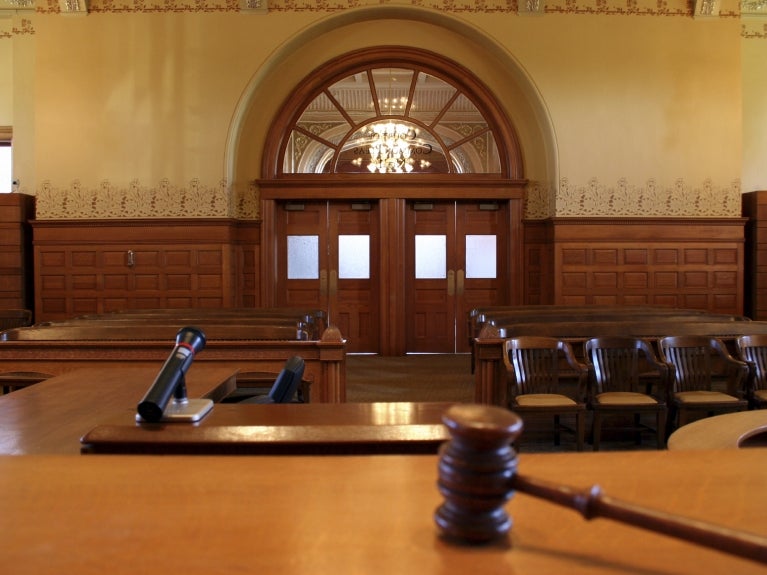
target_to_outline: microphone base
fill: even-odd
[[[214,402],[209,399],[187,399],[181,402],[173,400],[169,403],[164,411],[161,419],[154,423],[169,422],[195,422],[199,421],[209,413],[213,409]],[[137,413],[135,417],[136,421],[142,423],[149,423]]]

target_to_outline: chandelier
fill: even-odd
[[[418,131],[405,124],[392,122],[382,122],[371,125],[366,135],[372,140],[369,145],[370,161],[366,168],[373,173],[410,173],[414,168],[415,162],[412,157],[412,146]],[[359,157],[352,162],[359,167],[364,161]],[[421,168],[429,166],[429,162],[420,161]]]
[[[6,0],[7,4],[11,5],[12,6],[21,8],[26,7],[32,6],[33,5],[35,0]]]

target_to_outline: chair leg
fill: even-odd
[[[663,410],[658,410],[657,414],[656,423],[656,427],[657,447],[660,451],[665,448],[665,421],[666,415]]]
[[[670,435],[675,429],[675,421],[677,413],[677,409],[675,405],[671,404],[673,405],[669,405],[667,412],[666,425],[665,432],[667,442]]]
[[[642,442],[641,414],[636,412],[634,415],[634,426],[636,430],[635,435],[635,443],[638,447]]]
[[[576,413],[576,447],[579,452],[583,450],[584,437],[585,429],[585,421],[584,423],[585,416],[585,412]]]
[[[594,451],[598,451],[600,446],[601,435],[602,419],[602,414],[598,411],[594,411],[592,429],[592,443]]]
[[[555,414],[554,419],[554,436],[555,440],[554,442],[556,446],[560,446],[560,436],[561,432],[560,423],[560,416]]]

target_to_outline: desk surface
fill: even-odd
[[[162,453],[176,452],[199,453],[290,453],[323,451],[322,445],[328,445],[324,452],[361,453],[405,452],[436,453],[437,446],[448,437],[440,418],[451,403],[436,402],[432,403],[325,403],[265,405],[216,404],[211,412],[198,423],[140,424],[135,423],[136,406],[153,382],[158,370],[144,367],[97,367],[76,370],[0,397],[0,454],[75,454],[80,452],[82,438],[93,446],[93,452]],[[189,398],[204,397],[219,399],[235,388],[236,369],[198,363],[186,375]]]
[[[668,448],[673,450],[692,449],[715,449],[734,448],[750,446],[767,446],[767,409],[724,414],[700,419],[679,428],[669,437]]]
[[[442,499],[436,488],[437,456],[290,456],[284,457],[118,456],[46,456],[0,457],[0,563],[5,574],[22,575],[173,573],[216,575],[249,573],[314,575],[492,573],[522,575],[587,575],[767,574],[767,566],[604,519],[587,522],[577,512],[519,493],[505,506],[515,521],[509,540],[485,546],[457,546],[438,538],[432,517]],[[767,536],[767,449],[555,454],[520,454],[519,469],[527,475],[580,488],[599,483],[607,495],[626,501]],[[311,489],[298,488],[299,482],[308,478]]]
[[[137,405],[152,384],[162,366],[160,362],[156,368],[119,366],[77,369],[0,397],[0,454],[77,454],[80,450],[80,437],[109,417],[119,415],[127,420],[134,419]],[[196,364],[186,375],[187,396],[191,398],[209,398],[215,401],[233,390],[236,385],[236,369],[212,365]]]

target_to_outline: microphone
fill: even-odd
[[[200,329],[193,327],[183,327],[176,336],[176,345],[162,367],[153,384],[138,405],[137,410],[143,420],[151,422],[160,421],[171,397],[175,392],[177,400],[185,401],[186,397],[184,377],[192,362],[195,354],[204,348],[206,341],[205,335]],[[181,391],[181,397],[177,391]]]

